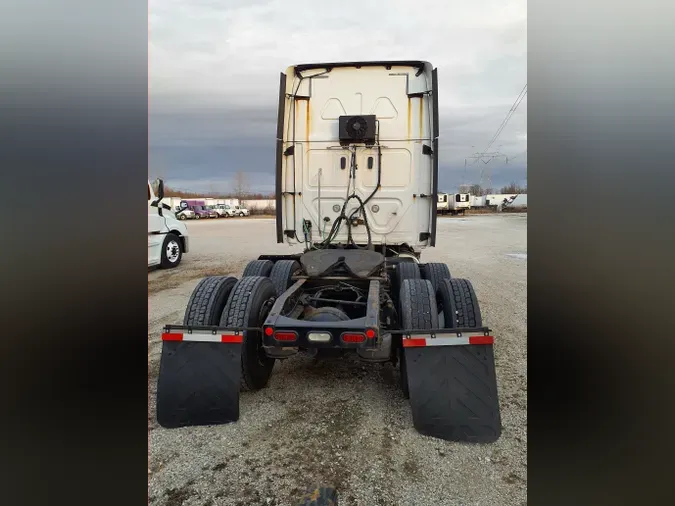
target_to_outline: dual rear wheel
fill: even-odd
[[[219,343],[181,341],[177,342],[165,341],[163,345],[157,389],[157,418],[160,425],[169,428],[185,426],[225,423],[239,420],[239,390],[259,390],[267,385],[276,359],[267,357],[262,346],[262,334],[256,331],[244,331],[242,346],[232,346]],[[276,297],[276,287],[269,278],[260,276],[245,277],[240,280],[226,276],[212,276],[201,280],[190,297],[183,321],[185,326],[260,327],[269,312]]]
[[[501,433],[501,424],[493,350],[493,345],[472,345],[428,346],[407,348],[399,347],[401,384],[404,395],[410,402],[415,427],[420,433],[447,440],[473,442],[492,442],[498,439]],[[399,309],[402,329],[423,330],[443,328],[482,328],[482,318],[476,295],[471,282],[466,279],[443,277],[447,268],[440,268],[433,264],[426,264],[422,271],[426,279],[413,278],[402,280],[399,296]]]

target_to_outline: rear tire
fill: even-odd
[[[300,263],[294,260],[279,260],[273,264],[269,277],[275,286],[277,292],[277,296],[279,296],[289,288],[292,282],[291,278],[294,272],[300,268]]]
[[[409,279],[421,279],[421,275],[418,264],[413,261],[401,261],[396,264],[395,273],[394,293],[398,294],[400,295],[404,280]]]
[[[274,265],[273,261],[267,260],[253,260],[248,263],[243,273],[242,277],[259,276],[268,277]]]
[[[220,327],[261,327],[276,297],[276,290],[270,278],[258,276],[243,277],[233,288],[220,320]],[[267,356],[262,345],[262,333],[257,331],[245,331],[241,352],[241,386],[243,390],[257,390],[263,388],[267,385],[276,359]]]
[[[403,281],[399,296],[399,309],[401,317],[401,326],[403,330],[414,329],[429,329],[438,328],[438,312],[433,287],[430,281],[418,279],[408,279]],[[405,352],[401,344],[400,349],[400,367],[401,385],[405,398],[409,398],[408,371]]]
[[[451,274],[447,265],[443,263],[428,263],[421,266],[421,270],[422,278],[431,281],[435,292],[437,292],[440,286],[441,280],[452,278]]]
[[[188,302],[183,321],[183,325],[218,325],[230,293],[237,281],[237,278],[226,276],[213,276],[202,279],[195,288]]]
[[[482,327],[482,318],[479,305],[472,285],[469,280],[460,278],[455,278],[451,279],[446,279],[441,282],[437,292],[438,302],[440,303],[439,311],[443,310],[445,328],[473,328]]]

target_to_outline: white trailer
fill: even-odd
[[[527,194],[517,194],[508,199],[506,203],[501,207],[518,208],[527,208]]]
[[[471,198],[470,194],[466,193],[457,193],[449,195],[448,201],[449,212],[454,215],[459,214],[464,214],[466,210],[471,209]]]
[[[504,205],[509,205],[510,202],[517,197],[517,194],[489,194],[485,196],[485,206],[498,209],[497,210],[501,210]]]
[[[447,213],[449,209],[449,205],[448,201],[449,195],[446,193],[437,193],[437,213],[442,215]]]
[[[484,207],[485,205],[485,197],[480,195],[471,195],[470,202],[472,208],[480,207]]]

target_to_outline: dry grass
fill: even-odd
[[[148,279],[148,296],[165,290],[175,288],[194,279],[215,276],[231,275],[237,271],[230,264],[226,264],[221,267],[207,267],[188,269],[179,272],[171,271],[161,271],[159,276]],[[180,266],[175,269],[182,269]]]

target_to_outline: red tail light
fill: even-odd
[[[274,338],[278,341],[294,341],[297,339],[297,335],[295,332],[291,331],[278,331],[274,333]]]
[[[270,336],[272,335],[274,331],[272,327],[265,327],[264,332],[266,336]]]
[[[373,329],[367,329],[365,333],[367,338],[372,339],[377,335]]]
[[[342,338],[343,342],[348,343],[357,343],[364,342],[366,338],[365,334],[361,333],[343,333]]]

